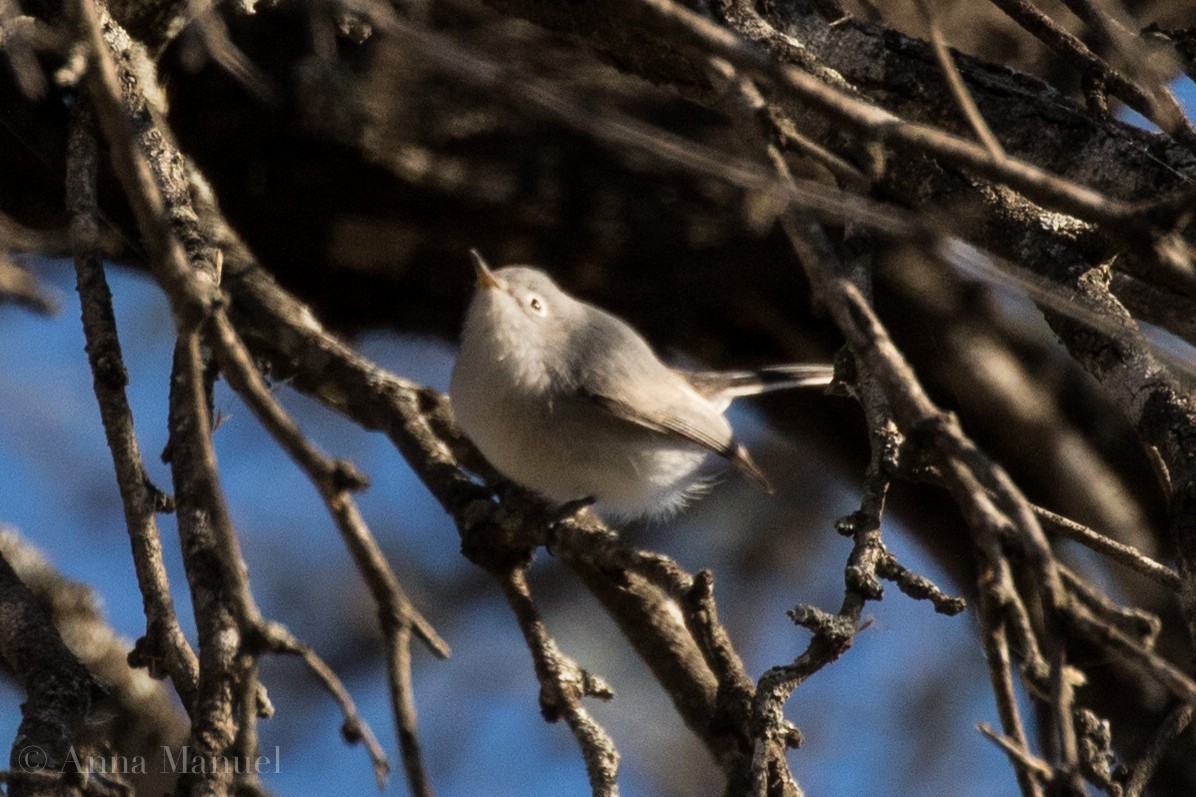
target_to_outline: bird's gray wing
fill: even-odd
[[[591,306],[586,324],[572,331],[570,349],[575,355],[569,367],[569,377],[574,393],[615,418],[658,433],[687,440],[728,460],[771,492],[771,485],[744,448],[736,439],[720,408],[698,394],[682,376],[661,362],[644,339],[624,321]]]
[[[688,440],[728,460],[756,481],[771,494],[772,488],[767,478],[751,458],[745,447],[738,442],[721,416],[711,410],[719,422],[710,423],[715,419],[706,416],[701,408],[691,408],[677,405],[657,407],[647,411],[634,407],[629,403],[601,393],[586,392],[582,394],[595,405],[616,418],[655,432]]]

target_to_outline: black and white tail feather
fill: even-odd
[[[834,366],[827,364],[793,364],[764,367],[759,369],[739,371],[680,372],[701,396],[724,407],[736,398],[756,395],[776,390],[830,385],[834,376]]]

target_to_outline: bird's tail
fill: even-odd
[[[749,371],[691,372],[684,374],[699,394],[713,401],[730,401],[736,398],[754,395],[775,390],[805,387],[816,387],[830,384],[834,375],[834,366],[829,364],[792,364],[767,367]]]

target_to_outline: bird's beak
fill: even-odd
[[[503,285],[502,281],[496,276],[476,249],[471,249],[470,254],[476,275],[478,289],[501,289]]]

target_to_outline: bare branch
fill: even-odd
[[[1045,523],[1044,529],[1077,542],[1115,561],[1151,578],[1171,590],[1178,591],[1182,588],[1181,578],[1175,571],[1151,559],[1132,547],[1116,541],[1082,525],[1040,507],[1033,506],[1034,514]]]
[[[1027,751],[1027,741],[1016,697],[1009,652],[1006,624],[1002,608],[1003,592],[1000,580],[981,584],[980,613],[983,622],[982,639],[988,664],[991,682],[1002,726],[1010,743],[1001,745],[1008,753],[1012,750]],[[1040,797],[1042,793],[1036,774],[1041,774],[1041,769],[1033,767],[1026,756],[1011,755],[1023,797]],[[1050,775],[1051,769],[1046,766],[1046,772]],[[981,725],[981,731],[988,727]]]
[[[917,0],[917,4],[926,22],[930,36],[930,41],[944,78],[958,106],[979,140],[988,150],[992,157],[999,160],[1007,157],[1007,154],[984,119],[953,60],[934,11],[926,0]]]
[[[596,696],[605,699],[613,698],[613,691],[600,679],[582,669],[560,650],[548,632],[533,604],[524,567],[515,567],[504,573],[493,573],[499,580],[530,650],[541,687],[540,700],[541,710],[546,720],[553,722],[563,718],[572,732],[582,752],[594,797],[616,797],[619,793],[617,782],[619,755],[611,739],[581,704],[581,699],[586,696]]]
[[[1196,129],[1185,116],[1174,96],[1164,85],[1161,90],[1149,90],[1132,81],[1110,66],[1077,38],[1063,29],[1029,0],[990,0],[1021,26],[1060,55],[1072,61],[1083,70],[1096,72],[1113,93],[1191,149],[1196,152]]]
[[[116,148],[118,172],[141,201],[135,204],[143,229],[155,244],[159,277],[173,301],[184,332],[176,358],[176,379],[188,388],[178,391],[179,401],[172,404],[172,430],[182,430],[172,441],[171,453],[179,499],[180,529],[187,525],[185,514],[198,510],[200,523],[212,520],[214,551],[229,581],[222,594],[233,598],[227,608],[243,634],[252,634],[262,622],[245,583],[234,533],[221,496],[207,432],[209,425],[203,393],[196,328],[206,323],[213,334],[212,343],[231,383],[243,394],[264,424],[308,471],[345,536],[371,558],[374,572],[389,573],[379,552],[368,548],[371,539],[348,493],[363,486],[365,481],[347,464],[328,461],[304,437],[268,391],[210,289],[220,281],[220,269],[190,207],[186,177],[180,160],[170,157],[169,139],[149,120],[143,134],[153,137],[160,160],[149,160],[128,134]],[[212,670],[206,732],[249,737],[253,733],[248,724],[236,725],[232,681],[240,681],[241,700],[258,700],[251,665],[237,674],[227,653],[210,648]],[[96,84],[102,92],[101,113],[110,140],[125,133],[122,92],[110,54],[92,19],[93,42],[101,68]],[[392,576],[379,587],[386,589],[387,608],[405,622],[414,622],[433,649],[446,654],[447,647],[416,613]],[[396,721],[409,730],[413,713],[399,709],[412,704],[400,687],[409,679],[402,677],[403,668],[392,667],[392,691],[396,693]],[[404,757],[413,783],[427,782],[414,749],[408,744]],[[170,200],[173,230],[159,224],[154,209]],[[384,617],[383,627],[393,635],[400,630]],[[202,533],[197,525],[189,530],[197,544]],[[188,569],[194,592],[199,571]],[[132,92],[139,91],[134,78],[124,84]],[[201,626],[201,664],[205,655],[204,634]],[[400,733],[400,739],[409,743],[412,735]],[[207,636],[212,648],[219,636]],[[201,694],[205,684],[201,667]]]
[[[1034,756],[1026,749],[1025,745],[999,733],[986,724],[981,723],[976,727],[980,732],[996,744],[1008,756],[1015,767],[1029,776],[1050,783],[1054,771],[1047,763]]]
[[[204,379],[204,365],[196,332],[184,332],[176,344],[170,395],[170,461],[175,491],[180,540],[197,623],[199,656],[199,677],[190,744],[194,755],[202,761],[215,761],[236,743],[241,731],[242,705],[256,702],[256,685],[248,662],[240,656],[245,630],[256,625],[257,613],[248,594],[245,573],[221,493],[210,438],[210,423]],[[176,794],[224,795],[233,792],[233,771],[216,765],[182,775]]]
[[[104,693],[75,742],[79,770],[90,769],[86,754],[98,743],[132,760],[139,755],[144,761],[161,760],[166,749],[177,750],[186,742],[188,730],[187,716],[162,682],[151,679],[145,670],[131,668],[127,661],[129,641],[116,633],[103,614],[97,594],[89,587],[65,577],[26,538],[0,526],[0,549],[66,644],[97,681],[103,684]],[[173,786],[176,773],[160,771],[162,767],[147,766],[146,771],[118,773],[128,779],[127,786],[140,793],[163,794]],[[69,774],[90,777],[86,770]]]
[[[111,299],[98,246],[98,210],[95,194],[95,178],[98,162],[93,115],[88,107],[76,108],[68,164],[67,202],[72,214],[71,231],[87,349],[97,399],[114,464],[146,617],[146,635],[134,650],[133,659],[158,677],[169,674],[184,704],[190,711],[195,705],[198,671],[197,657],[180,629],[170,590],[155,515],[159,508],[158,491],[151,485],[142,460],[125,391],[128,378],[123,362]]]
[[[1139,641],[1144,647],[1151,648],[1162,627],[1162,623],[1158,616],[1144,610],[1120,606],[1098,589],[1090,584],[1065,565],[1059,564],[1058,566],[1066,588],[1075,598],[1082,605],[1096,617],[1114,627],[1118,628],[1132,638]]]
[[[877,563],[877,575],[887,580],[893,581],[903,593],[913,598],[930,601],[937,612],[950,616],[957,615],[965,610],[966,602],[962,598],[948,595],[927,578],[910,571],[899,563],[890,552]]]
[[[0,653],[14,672],[27,697],[22,705],[22,720],[12,747],[10,762],[15,771],[55,774],[54,780],[22,778],[14,772],[10,781],[12,797],[52,797],[60,791],[59,777],[70,770],[68,762],[93,702],[101,693],[101,687],[65,645],[49,619],[10,565],[6,556],[0,551]],[[84,773],[70,773],[77,777]]]
[[[441,659],[449,656],[449,647],[412,604],[394,576],[368,530],[350,493],[364,489],[368,483],[352,464],[342,460],[331,461],[303,436],[298,426],[276,400],[253,364],[248,352],[222,310],[216,310],[211,319],[212,341],[229,382],[246,401],[263,424],[313,481],[347,544],[355,551],[359,561],[368,561],[367,573],[382,581],[379,587],[387,606],[398,613],[400,622],[410,624],[420,639]]]
[[[341,733],[350,744],[360,741],[368,752],[373,765],[379,790],[384,790],[390,767],[387,757],[372,730],[360,715],[352,698],[336,674],[315,652],[311,647],[297,639],[284,627],[276,623],[266,622],[259,628],[261,640],[270,652],[298,656],[340,707],[344,720]]]

